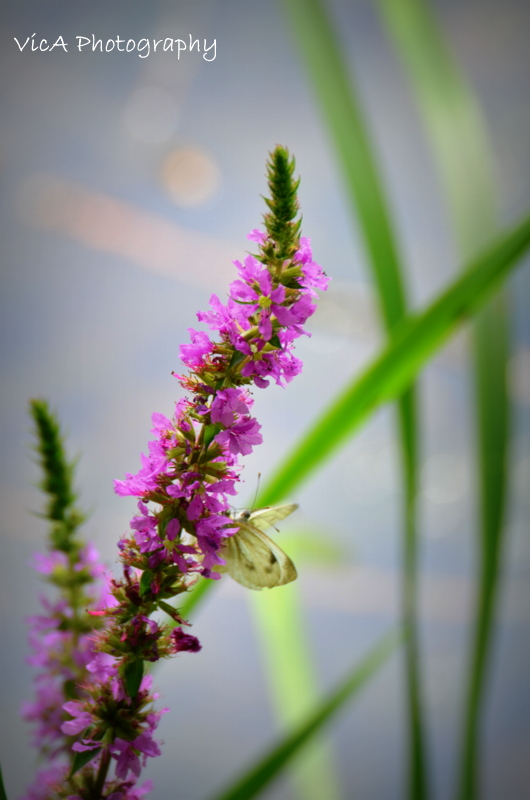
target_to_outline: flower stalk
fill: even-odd
[[[238,532],[227,497],[236,495],[240,471],[239,457],[249,454],[262,441],[261,426],[252,414],[252,388],[266,388],[272,382],[284,387],[301,371],[302,362],[293,355],[294,341],[308,332],[302,327],[315,310],[316,289],[326,290],[328,279],[313,259],[309,240],[300,236],[297,193],[299,181],[294,180],[294,161],[284,147],[277,147],[271,155],[267,171],[270,193],[263,231],[254,229],[247,237],[257,245],[258,252],[234,263],[240,276],[232,283],[225,303],[212,294],[208,310],[196,315],[216,336],[189,327],[190,343],[180,346],[180,356],[188,372],[174,376],[187,394],[177,402],[171,419],[157,412],[152,416],[154,439],[150,441],[140,471],[114,483],[117,495],[138,497],[138,514],[132,518],[129,533],[118,542],[123,576],[109,579],[110,600],[105,609],[94,609],[90,614],[106,623],[94,635],[95,656],[88,667],[94,677],[82,698],[69,701],[64,707],[71,717],[61,729],[79,737],[72,747],[79,756],[68,782],[53,795],[70,800],[130,800],[139,794],[135,783],[147,759],[161,754],[153,735],[163,712],[152,710],[151,676],[144,676],[144,664],[185,652],[197,652],[202,648],[197,638],[186,631],[189,625],[169,601],[193,588],[198,576],[215,580],[221,577],[217,569],[224,566],[223,549],[228,538]],[[165,612],[171,622],[165,624],[151,618],[156,611]],[[111,759],[115,760],[115,779],[105,780]]]
[[[105,619],[91,617],[86,611],[87,606],[97,607],[106,604],[101,579],[103,568],[99,563],[97,551],[91,544],[86,544],[79,538],[78,531],[85,517],[76,505],[77,499],[73,484],[74,465],[67,457],[59,424],[45,400],[34,399],[30,404],[36,440],[35,448],[43,475],[40,487],[49,498],[43,515],[50,523],[47,553],[34,555],[34,566],[57,590],[59,597],[56,601],[40,598],[44,613],[31,618],[29,640],[32,652],[28,662],[39,669],[35,678],[35,698],[23,705],[22,716],[34,725],[33,742],[42,758],[46,758],[49,766],[39,772],[33,785],[28,788],[24,800],[37,800],[46,796],[48,784],[54,782],[68,770],[73,737],[62,729],[68,717],[63,704],[81,699],[86,694],[84,686],[92,679],[87,667],[95,654],[93,636],[94,628],[102,628]]]

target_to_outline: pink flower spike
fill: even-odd
[[[273,232],[278,222],[278,236],[256,228],[247,235],[257,253],[234,262],[238,272],[226,295],[211,295],[207,310],[196,313],[204,331],[187,328],[191,339],[179,349],[185,365],[176,376],[185,395],[175,403],[171,418],[154,413],[152,435],[138,471],[115,483],[117,494],[137,497],[138,508],[119,544],[122,577],[110,579],[109,587],[118,607],[105,610],[107,627],[93,634],[93,648],[84,655],[90,677],[101,679],[91,687],[82,683],[83,699],[72,709],[73,720],[60,722],[97,741],[112,742],[107,748],[115,763],[115,777],[107,779],[101,795],[111,800],[138,800],[145,790],[136,788],[136,780],[147,759],[161,754],[153,735],[162,714],[150,705],[158,697],[151,689],[151,675],[137,681],[139,662],[153,661],[183,652],[198,653],[201,648],[198,638],[187,632],[183,609],[174,611],[164,602],[190,590],[199,577],[219,580],[218,568],[225,566],[226,540],[239,531],[228,502],[240,482],[240,456],[249,455],[262,440],[261,426],[253,414],[252,385],[264,388],[272,382],[283,387],[302,369],[302,362],[294,356],[295,341],[306,333],[302,326],[315,310],[314,297],[327,283],[324,273],[313,260],[309,239],[298,239],[300,222],[284,223],[274,181],[284,155],[272,156],[269,177],[272,195],[264,225]],[[108,733],[106,708],[119,704],[124,724]],[[177,628],[152,618],[158,607],[172,616]],[[49,638],[47,653],[61,646],[60,640]],[[47,627],[42,635],[61,636],[62,631]],[[94,747],[90,738],[77,744],[80,750]],[[109,651],[116,659],[109,662],[102,656]],[[35,657],[47,659],[49,655],[42,651]],[[294,194],[297,182],[290,183]]]

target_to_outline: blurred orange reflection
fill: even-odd
[[[184,228],[130,204],[47,174],[32,174],[20,185],[17,200],[17,210],[22,222],[67,235],[93,248],[120,256],[143,268],[188,284],[208,287],[214,290],[225,289],[234,272],[232,260],[241,255],[241,248],[224,240],[216,239]]]

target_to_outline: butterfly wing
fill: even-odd
[[[217,569],[227,572],[235,580],[247,588],[258,590],[284,585],[296,579],[297,575],[296,568],[291,560],[278,545],[259,529],[249,522],[238,521],[239,531],[227,539],[225,546],[220,555],[226,560],[226,565]]]
[[[245,511],[238,515],[237,519],[238,523],[240,520],[247,521],[253,526],[262,531],[266,531],[267,529],[288,516],[298,508],[298,504],[286,504],[282,505],[262,508],[251,511]]]

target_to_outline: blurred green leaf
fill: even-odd
[[[85,766],[98,755],[102,748],[98,747],[93,749],[80,752],[76,752],[73,756],[71,770],[69,776],[70,778],[77,772]]]
[[[321,416],[282,464],[261,494],[258,501],[260,505],[270,505],[280,501],[313,472],[340,446],[344,444],[352,434],[377,407],[396,398],[414,378],[432,355],[457,327],[472,316],[515,265],[530,245],[530,216],[504,236],[484,254],[475,260],[468,269],[422,313],[404,321],[391,341],[361,375],[350,384]]]
[[[494,186],[488,142],[478,105],[444,40],[441,30],[428,4],[421,0],[376,0],[380,15],[406,69],[430,139],[460,247],[466,259],[476,254],[480,242],[483,247],[492,235],[494,216]]]
[[[351,71],[344,62],[339,44],[332,30],[324,4],[318,0],[283,0],[283,5],[290,20],[293,32],[308,70],[313,88],[319,101],[339,159],[341,174],[347,188],[347,197],[355,219],[359,221],[362,234],[377,284],[382,315],[389,329],[402,318],[405,310],[405,300],[396,241],[392,228],[382,183],[371,143],[371,137],[364,119],[351,76]]]
[[[282,0],[301,56],[306,65],[312,86],[331,137],[352,215],[353,227],[358,229],[364,243],[371,272],[376,286],[381,315],[388,333],[406,316],[407,306],[404,286],[405,272],[401,263],[397,236],[394,230],[370,130],[360,102],[351,67],[343,57],[339,38],[334,31],[327,5],[320,0]],[[417,541],[416,526],[417,466],[419,443],[415,387],[407,386],[398,402],[401,471],[405,501],[403,505],[403,568],[401,615],[408,632],[405,649],[410,752],[409,780],[412,800],[422,800],[426,795],[427,771],[423,731],[423,713],[421,709],[421,679],[416,629],[417,585]]]
[[[433,149],[461,255],[465,258],[475,253],[491,236],[494,229],[494,177],[485,128],[473,93],[458,69],[428,4],[422,0],[377,0],[381,16],[408,72]],[[477,422],[481,533],[477,609],[462,746],[459,750],[461,756],[459,798],[470,800],[477,796],[479,714],[483,703],[486,664],[491,641],[496,592],[501,563],[505,498],[509,407],[505,382],[508,353],[508,329],[505,297],[501,294],[489,303],[477,317],[473,332],[476,410],[473,415]]]
[[[139,691],[144,673],[144,661],[139,659],[134,661],[127,663],[124,669],[123,676],[127,693],[130,698],[135,698]]]
[[[530,245],[530,216],[503,237],[491,248],[474,262],[460,277],[421,314],[404,322],[392,341],[362,374],[331,406],[321,417],[279,469],[259,500],[259,505],[268,505],[280,501],[329,457],[362,423],[375,408],[397,397],[420,370],[427,360],[454,330],[456,326],[469,318],[486,300],[495,287],[511,270]],[[287,759],[283,748],[275,752],[240,785],[237,791],[247,791],[249,786],[261,786],[267,782],[270,769],[280,770]],[[206,593],[213,582],[201,581],[182,612],[187,615]],[[233,797],[237,798],[251,795],[233,793],[222,796],[222,800]],[[192,601],[195,592],[199,595]]]
[[[154,576],[154,572],[148,569],[143,571],[142,576],[141,574],[139,589],[140,597],[143,597],[146,593],[150,591],[151,586]]]
[[[257,627],[266,677],[278,721],[282,730],[286,733],[292,730],[313,711],[320,695],[300,599],[299,586],[295,583],[276,588],[273,592],[251,592],[249,598]],[[289,766],[290,776],[299,796],[305,800],[326,798],[332,800],[341,796],[337,767],[328,737],[320,735],[314,738],[297,758]]]
[[[311,564],[316,564],[328,567],[343,563],[345,559],[345,553],[343,548],[335,543],[332,536],[327,528],[318,529],[314,528],[309,529],[295,529],[281,537],[281,546],[297,565],[300,562]]]
[[[315,709],[295,730],[263,757],[231,787],[216,797],[215,800],[247,800],[254,797],[272,781],[286,765],[315,734],[320,731],[326,722],[354,696],[389,658],[393,654],[403,638],[400,632],[393,632],[381,640],[363,660],[331,694],[320,704]]]

